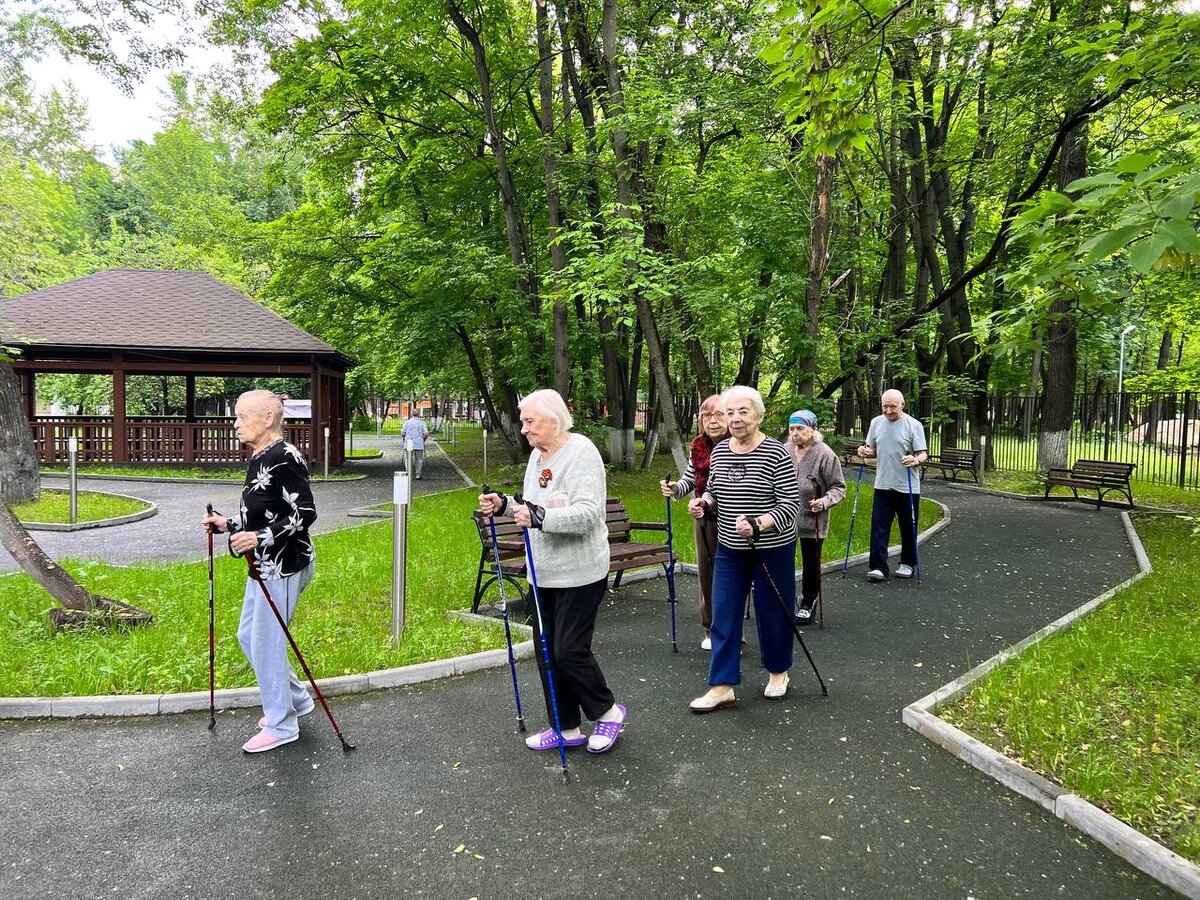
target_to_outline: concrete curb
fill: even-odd
[[[146,504],[147,508],[134,513],[103,519],[72,524],[66,523],[23,522],[24,526],[28,530],[63,532],[72,532],[90,529],[128,524],[150,518],[158,513],[158,507],[155,503],[130,495],[105,491],[87,491],[91,493],[123,498]]]
[[[1152,571],[1149,559],[1127,512],[1121,512],[1122,523],[1138,564],[1139,572],[957,678],[906,707],[902,714],[903,723],[939,746],[1065,821],[1151,877],[1192,900],[1200,900],[1200,867],[1090,803],[942,720],[936,714],[938,709],[958,699],[976,682],[997,667],[1047,637],[1089,614],[1120,591],[1139,581]]]
[[[24,698],[0,698],[0,719],[107,717],[146,716],[208,710],[210,700],[208,690],[182,693]],[[359,693],[435,680],[508,664],[507,648],[500,648],[466,655],[371,672],[317,679],[321,692],[328,697]],[[256,707],[261,704],[257,686],[216,690],[214,701],[218,710]],[[526,639],[512,647],[516,659],[534,658],[531,627],[511,622],[511,628]],[[463,611],[449,611],[447,617],[463,619],[478,627],[503,627],[500,620]]]

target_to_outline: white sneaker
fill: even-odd
[[[702,641],[700,646],[702,650],[708,651],[712,651],[712,642],[710,636],[706,636]]]
[[[896,571],[896,577],[905,579],[913,577],[914,572],[913,567],[906,564],[900,564]]]
[[[886,577],[882,570],[878,569],[872,569],[866,574],[869,581],[880,582],[886,579]]]

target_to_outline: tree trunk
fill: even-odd
[[[1038,469],[1044,471],[1052,467],[1064,467],[1067,463],[1067,445],[1072,425],[1073,401],[1076,385],[1078,360],[1077,347],[1077,316],[1073,298],[1062,289],[1051,305],[1047,334],[1047,344],[1044,362],[1045,386],[1044,401],[1038,450]],[[1086,119],[1068,133],[1062,144],[1058,181],[1060,190],[1086,173],[1088,127]]]
[[[557,285],[566,267],[566,249],[558,239],[562,230],[563,220],[557,174],[557,159],[553,144],[554,138],[554,113],[553,60],[546,0],[535,0],[537,38],[539,54],[539,124],[543,139],[543,162],[546,192],[548,236],[553,283]],[[561,296],[555,296],[553,308],[553,386],[565,399],[569,396],[568,324],[566,303]]]
[[[22,405],[18,381],[9,361],[0,353],[0,544],[7,550],[23,571],[45,589],[68,612],[51,616],[60,623],[89,620],[94,612],[100,611],[108,622],[117,614],[129,622],[150,621],[149,613],[90,593],[44,552],[11,510],[12,504],[39,499],[39,482],[31,428]]]
[[[616,29],[618,0],[604,0],[602,23],[602,59],[607,81],[609,101],[614,123],[611,133],[616,184],[617,214],[623,220],[625,229],[632,231],[633,225],[632,211],[633,191],[631,166],[633,162],[628,146],[627,135],[621,119],[624,113],[623,93],[617,59],[617,40]],[[678,470],[683,471],[687,462],[675,417],[673,392],[654,315],[644,291],[635,290],[634,297],[639,322],[647,348],[652,376],[658,389],[664,434]]]
[[[828,265],[832,210],[832,194],[836,164],[836,158],[823,153],[818,156],[816,163],[816,180],[812,208],[812,227],[810,235],[808,267],[805,291],[806,331],[809,342],[808,351],[802,359],[801,374],[797,385],[799,394],[811,400],[814,392],[819,338],[820,315],[823,298],[822,285]]]

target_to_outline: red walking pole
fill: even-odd
[[[215,625],[214,574],[214,526],[210,524],[207,528],[208,582],[209,632],[210,719],[208,727],[211,731],[215,726]],[[210,517],[214,512],[210,502],[206,507]]]

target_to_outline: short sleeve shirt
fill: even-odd
[[[876,450],[876,470],[874,486],[878,490],[891,490],[907,492],[909,488],[909,470],[912,474],[911,484],[913,493],[920,493],[920,478],[919,469],[907,470],[900,461],[903,456],[928,450],[923,425],[911,416],[904,414],[894,423],[881,415],[872,420],[865,442]]]

